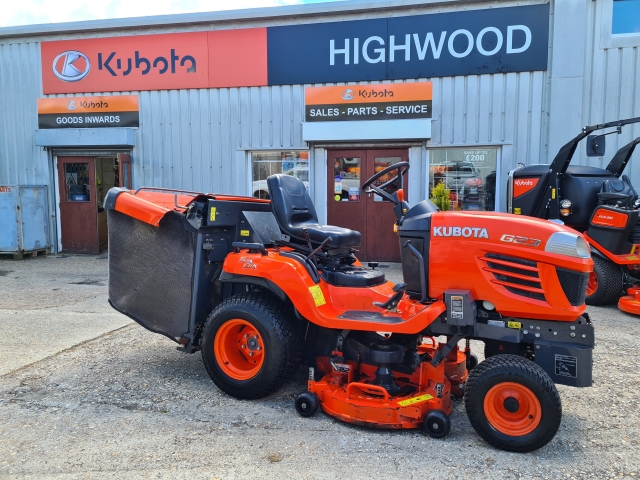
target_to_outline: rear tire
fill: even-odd
[[[597,256],[593,256],[594,266],[594,270],[589,279],[587,291],[587,295],[585,300],[588,305],[601,306],[612,304],[618,300],[622,293],[622,275],[619,267],[610,261]]]
[[[465,406],[470,422],[478,434],[490,444],[503,450],[524,453],[539,449],[553,439],[561,423],[562,411],[561,402],[557,389],[549,376],[540,366],[525,358],[512,355],[495,355],[479,364],[470,374],[466,383]]]
[[[242,399],[255,399],[270,395],[289,379],[299,366],[303,348],[302,327],[295,318],[291,306],[266,293],[252,293],[234,296],[224,301],[211,313],[206,322],[203,333],[201,347],[203,362],[210,377],[219,388],[231,396]]]

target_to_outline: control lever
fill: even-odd
[[[407,288],[407,284],[401,283],[397,284],[393,287],[393,291],[396,292],[391,298],[384,303],[378,302],[373,302],[373,305],[392,312],[397,312],[396,306],[402,298]]]
[[[303,234],[307,243],[307,245],[310,251],[313,251],[313,249],[311,241],[307,231],[307,228],[305,227],[302,228]]]
[[[305,256],[305,260],[309,260],[313,257],[327,245],[332,241],[332,237],[330,236],[329,236],[315,249],[306,257]],[[304,229],[305,235],[306,233],[306,229]]]

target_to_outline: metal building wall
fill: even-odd
[[[617,42],[611,35],[611,0],[597,2],[588,2],[585,14],[589,27],[586,33],[585,71],[582,95],[582,115],[583,125],[590,125],[640,116],[640,82],[639,78],[640,56],[640,35]],[[579,148],[581,164],[605,167],[618,149],[640,135],[640,123],[623,127],[621,135],[614,134],[606,137],[606,155],[602,158],[587,158],[584,148]],[[640,185],[640,148],[638,148],[624,171],[631,179],[634,185]]]
[[[34,141],[34,132],[38,127],[37,123],[36,100],[42,93],[39,42],[0,43],[0,184],[41,185],[49,184],[49,165],[47,152],[40,147],[36,147]]]
[[[442,78],[434,78],[434,102],[433,137],[418,155],[426,161],[429,148],[501,145],[501,172],[503,176],[518,162],[529,163],[548,162],[559,146],[577,133],[582,125],[640,114],[639,89],[637,79],[638,47],[601,47],[602,12],[612,0],[565,0],[551,3],[552,16],[550,66],[549,71]],[[268,149],[306,149],[301,137],[304,86],[294,86],[143,92],[127,92],[140,95],[141,123],[133,153],[134,186],[148,185],[247,194],[250,186],[250,172],[246,151]],[[0,183],[50,184],[48,153],[34,145],[33,132],[37,127],[36,100],[42,93],[39,44],[27,37],[0,44]],[[605,164],[618,146],[640,134],[640,127],[626,128],[622,136],[610,136],[607,158],[587,159],[580,149],[581,163]],[[640,168],[629,168],[637,185]],[[575,24],[586,24],[585,30],[576,29]],[[473,3],[461,8],[474,8]],[[418,157],[412,148],[412,158]]]

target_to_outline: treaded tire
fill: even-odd
[[[255,399],[268,396],[284,384],[299,367],[304,346],[302,324],[294,316],[291,305],[280,301],[269,293],[249,293],[233,296],[220,303],[209,316],[205,325],[202,338],[202,357],[206,370],[215,384],[226,393],[239,399]],[[214,351],[214,343],[216,335],[223,324],[231,319],[241,319],[250,323],[258,332],[264,345],[264,362],[255,376],[246,380],[234,379],[221,369]]]
[[[622,287],[622,275],[619,267],[610,261],[594,255],[592,258],[594,262],[594,272],[597,276],[598,284],[595,292],[591,295],[587,295],[585,300],[588,305],[600,306],[607,305],[617,302],[623,292]]]
[[[468,417],[475,430],[485,441],[502,450],[522,453],[534,451],[542,447],[553,439],[561,423],[562,409],[560,397],[554,384],[549,376],[540,366],[525,358],[512,355],[495,355],[479,364],[470,374],[466,383],[465,398],[465,405]],[[513,382],[525,387],[531,391],[540,403],[541,415],[540,421],[533,431],[522,436],[508,435],[495,429],[487,418],[485,410],[485,398],[492,388],[504,382]]]

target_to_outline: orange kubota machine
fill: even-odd
[[[362,185],[363,192],[374,192],[394,204],[405,283],[393,284],[372,264],[365,269],[353,254],[361,243],[360,232],[320,224],[303,182],[293,177],[277,174],[267,179],[270,200],[144,188],[134,191],[112,188],[106,199],[109,227],[109,300],[112,306],[152,331],[168,336],[186,353],[201,352],[207,372],[218,387],[236,398],[253,399],[269,395],[292,377],[303,361],[309,366],[307,389],[294,402],[301,416],[312,416],[321,405],[324,413],[353,424],[388,429],[422,428],[433,437],[445,437],[449,431],[453,397],[465,397],[467,415],[476,431],[489,443],[504,450],[526,452],[541,448],[553,438],[561,422],[561,402],[555,383],[584,388],[592,384],[592,355],[594,332],[584,302],[587,280],[593,266],[587,244],[580,233],[549,221],[490,212],[441,212],[428,200],[411,207],[403,199],[402,181],[409,165],[406,161],[384,169]],[[485,342],[486,359],[480,365],[468,345],[471,338]],[[400,188],[392,194],[387,191],[392,184]]]
[[[588,280],[586,303],[593,305],[606,305],[617,301],[620,310],[640,315],[640,226],[638,215],[640,204],[637,193],[627,176],[623,173],[640,139],[636,138],[616,152],[606,168],[575,165],[570,165],[579,142],[586,138],[586,156],[602,157],[605,152],[605,135],[621,132],[622,126],[640,122],[640,117],[583,127],[582,132],[561,148],[551,164],[526,165],[509,172],[507,199],[507,212],[561,222],[583,233],[590,246],[595,267]],[[612,127],[616,130],[594,136],[594,132]]]

